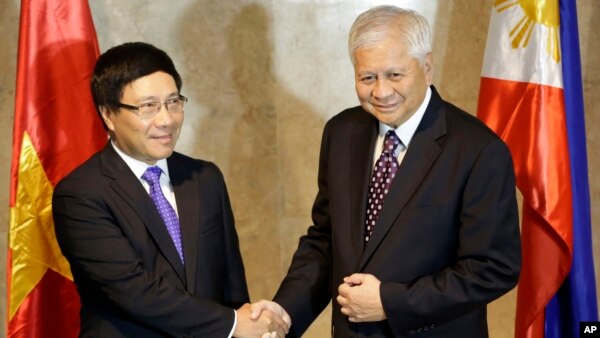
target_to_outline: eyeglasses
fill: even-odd
[[[186,97],[182,95],[177,96],[179,97],[170,98],[164,101],[156,101],[146,102],[141,104],[137,106],[120,103],[117,104],[118,107],[130,110],[134,112],[138,117],[142,119],[146,119],[151,118],[157,115],[160,111],[163,104],[169,113],[179,113],[183,112],[184,103],[188,101]]]

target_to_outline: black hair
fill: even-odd
[[[111,48],[101,55],[96,62],[91,81],[91,91],[96,109],[101,118],[100,107],[105,107],[111,111],[118,112],[118,106],[123,94],[123,88],[128,84],[140,78],[154,73],[158,71],[164,72],[172,76],[180,93],[182,85],[181,77],[177,71],[173,62],[166,52],[147,43],[141,42],[129,42]]]

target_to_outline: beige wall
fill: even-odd
[[[186,111],[186,123],[178,149],[187,154],[216,162],[224,170],[234,208],[252,299],[271,298],[285,272],[298,239],[310,222],[310,207],[316,191],[317,156],[322,127],[327,119],[344,108],[356,104],[351,67],[345,48],[347,30],[357,13],[381,1],[347,0],[229,0],[131,1],[95,0],[91,4],[101,50],[126,41],[139,40],[150,42],[165,50],[173,57],[184,79],[183,93],[191,100]],[[418,1],[394,1],[421,11],[431,21],[434,31],[435,84],[444,98],[472,113],[476,110],[480,73],[492,0]],[[0,0],[1,15],[0,28],[0,133],[0,193],[0,275],[5,276],[6,233],[8,224],[8,194],[19,12],[19,0]],[[600,2],[593,0],[578,0],[584,81],[589,165],[597,272],[599,257],[598,241],[600,222],[600,158],[594,150],[600,146],[600,138],[594,131],[600,128],[600,100],[595,86],[600,80],[599,46],[600,22]],[[490,305],[491,338],[511,337],[514,317],[514,292]],[[329,328],[329,314],[324,314],[312,327],[306,337],[325,337]],[[5,318],[5,279],[0,277],[0,318]],[[1,326],[0,336],[5,336]]]

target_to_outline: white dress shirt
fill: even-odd
[[[402,161],[419,124],[420,124],[431,97],[431,89],[428,87],[423,101],[415,113],[406,121],[395,129],[394,129],[401,142],[401,144],[396,148],[395,153],[398,161],[398,165],[400,165]],[[393,128],[383,123],[379,122],[379,132],[374,152],[373,163],[373,169],[380,156],[383,149],[385,134]]]
[[[141,177],[150,165],[142,161],[133,158],[122,151],[117,147],[115,143],[111,141],[111,144],[117,153],[125,162],[135,175],[149,194],[150,189],[149,184]],[[170,182],[168,166],[165,158],[157,161],[155,165],[161,168],[164,174],[160,176],[160,184],[163,194],[178,215],[174,191]]]

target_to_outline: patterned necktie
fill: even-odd
[[[398,163],[395,151],[401,142],[394,130],[389,130],[385,136],[383,150],[375,166],[370,184],[368,200],[368,205],[366,217],[365,240],[365,246],[370,238],[382,207],[386,194],[387,194],[398,168]]]
[[[162,171],[158,166],[147,167],[147,169],[141,177],[150,185],[150,196],[154,203],[160,215],[163,220],[179,254],[182,264],[184,261],[180,230],[179,221],[175,211],[164,195],[160,186],[160,182],[159,182]]]

